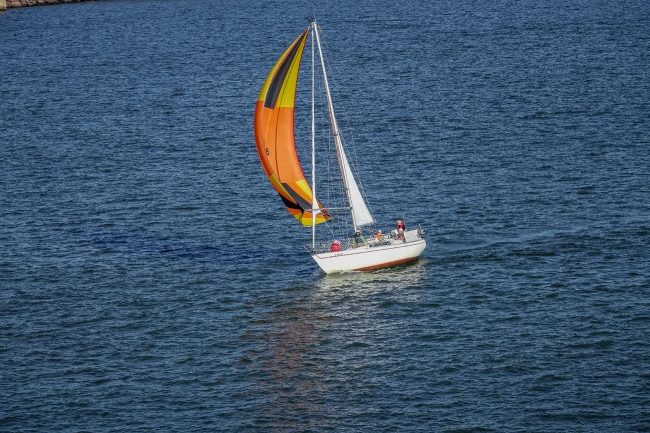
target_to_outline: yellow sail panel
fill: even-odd
[[[308,28],[294,41],[275,64],[265,81],[258,97],[255,111],[254,126],[257,149],[262,165],[273,186],[280,195],[290,213],[305,226],[312,226],[312,215],[308,210],[312,208],[312,192],[306,180],[297,156],[294,135],[294,108],[299,68],[308,33]],[[316,225],[328,220],[332,217],[324,210],[316,213]],[[323,208],[319,201],[317,207]]]

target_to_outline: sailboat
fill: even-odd
[[[426,246],[423,228],[393,230],[385,236],[376,235],[369,239],[362,238],[362,229],[375,223],[353,174],[344,149],[340,130],[336,120],[319,33],[320,27],[314,18],[308,28],[302,32],[284,52],[269,73],[262,87],[257,100],[254,118],[254,130],[257,149],[264,171],[291,215],[304,226],[312,227],[312,242],[309,249],[311,256],[325,273],[370,270],[395,265],[417,259]],[[331,129],[347,205],[340,208],[327,208],[316,198],[315,101],[315,49],[317,45]],[[299,161],[294,138],[294,114],[298,74],[302,57],[310,31],[315,35],[311,38],[312,58],[312,126],[311,140],[312,144],[311,185],[307,182]],[[344,210],[350,212],[355,237],[334,239],[326,242],[316,242],[316,225],[333,220],[333,210]]]

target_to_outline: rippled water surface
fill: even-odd
[[[416,264],[375,272],[324,276],[303,249],[311,234],[292,219],[265,178],[254,146],[252,115],[259,88],[279,55],[308,24],[309,3],[233,1],[99,1],[95,2],[9,10],[0,17],[0,431],[650,431],[650,5],[646,2],[468,2],[317,2],[315,8],[346,106],[360,128],[355,146],[364,187],[380,228],[389,228],[400,215],[427,228],[428,247]],[[298,99],[298,146],[305,157],[308,89],[304,75]]]

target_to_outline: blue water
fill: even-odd
[[[315,8],[342,91],[341,97],[360,128],[356,146],[361,178],[380,228],[389,229],[400,216],[426,227],[428,247],[416,264],[375,272],[325,276],[303,249],[311,234],[291,218],[264,176],[255,149],[251,118],[260,86],[278,56],[306,26],[311,7],[306,1],[107,1],[9,10],[0,16],[0,428],[6,432],[150,431],[451,431],[455,432],[568,431],[650,431],[650,3],[642,1],[508,2],[317,2]],[[309,137],[298,135],[301,155]],[[302,105],[308,87],[297,98]]]

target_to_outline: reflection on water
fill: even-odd
[[[246,367],[249,376],[254,382],[253,387],[260,389],[265,398],[257,401],[254,408],[255,419],[246,421],[252,426],[261,422],[268,426],[269,422],[280,431],[302,427],[318,418],[319,424],[313,427],[322,426],[323,420],[316,415],[323,412],[320,389],[325,385],[327,375],[319,361],[318,348],[323,339],[319,334],[318,326],[320,321],[327,320],[298,298],[295,302],[284,303],[266,314],[263,319],[253,323],[255,330],[247,336],[251,345],[250,361]]]
[[[350,272],[325,275],[316,285],[317,289],[328,292],[340,290],[347,291],[353,290],[361,295],[368,295],[379,291],[392,290],[400,290],[410,286],[416,285],[426,279],[427,271],[427,262],[419,258],[416,262],[394,267],[367,272]]]
[[[426,262],[420,261],[410,265],[370,272],[355,272],[317,277],[314,287],[288,290],[274,299],[270,310],[250,324],[250,329],[240,342],[248,346],[245,368],[254,388],[262,390],[265,398],[255,402],[255,419],[246,423],[272,423],[275,429],[283,430],[309,426],[318,430],[335,427],[340,414],[350,410],[341,399],[329,396],[340,396],[341,388],[348,386],[349,379],[341,371],[341,365],[358,364],[358,356],[365,353],[370,356],[371,363],[380,363],[387,350],[377,340],[385,330],[385,313],[381,310],[389,303],[412,303],[420,290],[410,290],[426,280]],[[359,392],[365,392],[363,386],[359,386]]]

